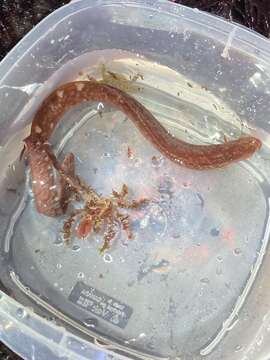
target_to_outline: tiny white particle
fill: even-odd
[[[63,97],[64,91],[62,90],[58,90],[57,92],[57,96],[61,98]]]
[[[80,83],[78,84],[76,84],[77,91],[79,91],[83,90],[84,86],[84,84]]]
[[[35,126],[35,132],[37,133],[41,133],[42,131],[42,130],[39,126]]]

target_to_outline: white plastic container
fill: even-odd
[[[4,290],[0,292],[0,339],[26,359],[96,359],[109,357],[143,358],[259,360],[270,358],[270,321],[269,254],[267,250],[269,235],[269,175],[269,101],[270,89],[269,72],[270,48],[269,41],[250,31],[216,17],[165,1],[143,0],[81,0],[61,8],[43,21],[20,42],[0,64],[0,162],[1,166],[0,229],[0,279]],[[97,237],[80,242],[75,238],[71,247],[64,246],[58,236],[64,219],[48,219],[36,213],[24,166],[18,159],[32,116],[45,96],[61,83],[89,76],[100,77],[102,63],[110,71],[131,77],[139,73],[143,75],[137,82],[142,91],[133,93],[174,135],[196,143],[222,142],[224,135],[235,139],[243,133],[255,133],[263,142],[263,148],[249,161],[233,165],[227,169],[199,172],[181,168],[160,157],[119,111],[97,104],[104,113],[101,120],[95,103],[80,106],[67,114],[53,138],[53,144],[60,153],[75,152],[78,173],[100,192],[108,195],[113,187],[119,188],[126,181],[136,198],[145,194],[155,199],[147,211],[133,223],[137,239],[127,243],[121,233],[105,256],[100,256],[97,249],[102,240]],[[135,158],[129,159],[125,152],[130,145]]]

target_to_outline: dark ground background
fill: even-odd
[[[50,13],[59,7],[69,2],[69,0],[0,0],[0,61],[8,52],[33,26]],[[269,38],[270,36],[270,0],[169,0],[171,1],[192,7],[224,17],[230,21],[234,21],[246,26],[256,31]],[[21,358],[14,354],[0,342],[0,360],[20,360]]]

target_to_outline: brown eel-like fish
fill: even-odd
[[[44,100],[33,120],[30,135],[24,140],[31,173],[33,191],[37,209],[42,214],[54,217],[65,212],[66,205],[64,201],[68,187],[65,179],[57,177],[58,172],[74,177],[74,166],[72,156],[68,156],[61,166],[56,160],[48,142],[52,133],[65,112],[81,102],[93,101],[104,102],[117,108],[126,114],[133,122],[146,139],[150,142],[166,157],[182,166],[198,170],[221,168],[231,163],[249,158],[253,153],[261,147],[261,140],[250,136],[244,136],[236,140],[220,144],[206,145],[193,145],[172,136],[146,108],[135,99],[126,93],[112,86],[92,81],[74,81],[63,85],[58,88]]]

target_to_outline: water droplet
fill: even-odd
[[[56,43],[55,42],[55,40],[53,39],[49,42],[52,44]]]
[[[210,232],[211,236],[214,236],[215,237],[219,235],[220,234],[220,230],[217,228],[212,228]]]
[[[98,102],[97,109],[100,113],[104,108],[104,105],[101,101],[99,104]]]
[[[134,279],[133,281],[128,282],[127,285],[128,287],[132,287],[135,283]]]
[[[111,263],[113,260],[112,256],[110,254],[106,253],[105,253],[103,257],[104,262],[109,263]]]
[[[57,269],[61,269],[62,268],[62,264],[60,263],[59,263],[56,265]]]
[[[85,276],[83,272],[79,272],[77,275],[78,280],[79,279],[83,279]]]
[[[54,284],[54,287],[58,287],[58,283],[56,281]]]
[[[63,239],[60,235],[53,243],[53,245],[58,246],[62,246],[63,244]]]
[[[237,345],[235,348],[235,352],[238,352],[242,350],[244,348],[240,345]]]
[[[22,308],[18,308],[16,312],[16,316],[21,319],[25,317],[27,315],[26,311]]]
[[[256,340],[257,345],[260,346],[261,346],[264,338],[263,336],[259,336]]]
[[[220,256],[217,256],[217,260],[220,262],[224,261],[223,260],[222,256],[218,255]]]
[[[134,167],[140,167],[141,166],[143,162],[141,158],[136,158],[134,162]]]
[[[77,252],[81,250],[79,249],[81,249],[79,245],[75,245],[72,247],[72,251]]]
[[[105,157],[109,157],[107,158],[111,157],[111,154],[107,152],[104,152],[103,156]]]
[[[204,284],[209,284],[210,280],[207,278],[202,278],[201,280],[200,278],[200,282]]]
[[[153,156],[152,159],[152,165],[154,168],[158,168],[162,166],[164,161],[164,158],[161,156]]]
[[[83,324],[88,327],[90,328],[94,328],[98,326],[98,320],[94,318],[88,318],[84,320]]]
[[[171,34],[170,37],[173,38],[175,37],[175,34]]]
[[[242,252],[240,248],[235,248],[233,252],[235,256],[238,256],[242,254]]]
[[[217,275],[221,275],[223,273],[221,268],[219,267],[216,268],[216,273]]]

